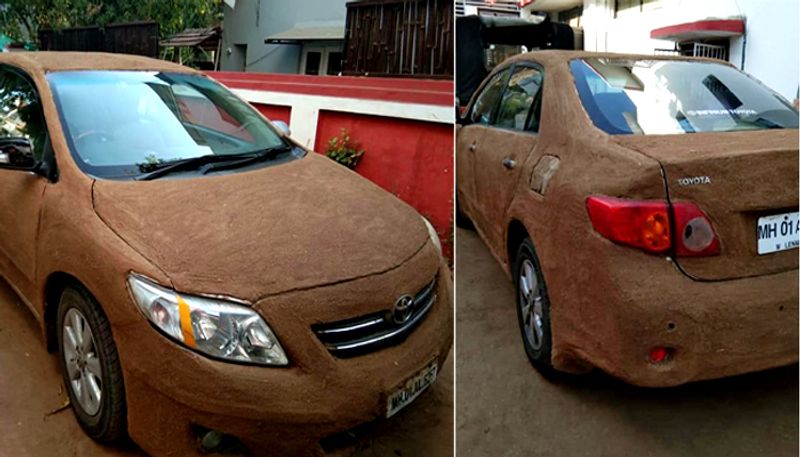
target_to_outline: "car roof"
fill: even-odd
[[[565,50],[539,50],[517,55],[506,60],[501,66],[505,66],[513,62],[518,62],[531,61],[539,63],[546,67],[555,65],[559,65],[574,59],[597,58],[605,58],[635,60],[673,60],[706,62],[710,62],[732,66],[729,62],[716,59],[694,57],[678,55],[661,55],[631,54]]]
[[[0,63],[18,67],[30,73],[43,73],[61,71],[92,70],[128,70],[151,71],[164,71],[188,73],[197,73],[196,70],[171,62],[136,55],[88,52],[38,51],[27,52],[0,53]]]

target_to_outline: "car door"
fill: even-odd
[[[0,273],[20,292],[30,297],[35,278],[36,258],[36,244],[38,231],[40,206],[48,180],[31,171],[8,168],[8,148],[21,142],[29,144],[34,157],[38,161],[51,152],[47,130],[39,97],[32,80],[19,70],[6,66],[0,66]]]
[[[472,215],[476,207],[475,174],[474,164],[477,151],[488,131],[510,74],[510,67],[496,73],[478,90],[478,94],[469,109],[465,117],[461,121],[457,131],[456,160],[457,188],[459,204]]]
[[[514,65],[506,82],[496,111],[481,137],[474,154],[475,206],[476,217],[483,228],[484,234],[495,249],[500,249],[504,244],[505,215],[519,181],[524,164],[534,152],[538,141],[539,122],[541,115],[542,88],[544,75],[541,67],[531,63]]]

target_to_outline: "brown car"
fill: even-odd
[[[494,69],[472,99],[457,132],[457,203],[461,220],[470,219],[498,261],[513,278],[517,291],[518,320],[525,350],[532,363],[543,371],[583,372],[594,366],[635,385],[666,386],[786,365],[798,360],[798,113],[786,100],[725,62],[687,58],[545,51],[516,56]]]
[[[81,426],[94,439],[113,442],[128,433],[150,455],[187,455],[204,450],[276,455],[321,453],[325,439],[364,422],[395,414],[433,383],[452,343],[452,282],[434,231],[416,211],[376,186],[323,156],[307,152],[243,101],[204,75],[171,63],[132,56],[43,52],[2,55],[0,68],[0,272],[36,316],[49,351],[58,351],[71,404]]]

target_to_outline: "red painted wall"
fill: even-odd
[[[261,104],[257,103],[253,103],[252,105],[265,116],[269,119],[274,121],[279,120],[284,122],[288,125],[290,121],[291,111],[291,107],[274,105]]]
[[[315,150],[321,153],[325,151],[329,139],[340,135],[342,127],[347,129],[352,139],[358,143],[360,148],[366,151],[357,168],[357,172],[408,203],[431,221],[439,234],[446,255],[452,259],[453,245],[453,125],[326,111],[321,111],[318,123]]]

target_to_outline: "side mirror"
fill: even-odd
[[[15,138],[0,138],[0,168],[34,171],[38,164],[33,154],[33,146],[29,138],[17,137]]]
[[[270,122],[277,128],[287,136],[291,136],[291,131],[288,124],[286,122],[279,120],[275,120]]]

